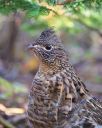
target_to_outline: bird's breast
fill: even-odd
[[[65,76],[62,74],[58,74],[51,77],[50,78],[44,77],[35,77],[34,82],[33,80],[33,85],[30,92],[29,99],[28,114],[30,118],[31,116],[35,123],[36,122],[40,121],[42,125],[43,123],[49,125],[47,126],[56,125],[58,126],[58,121],[61,124],[70,110],[72,109],[72,99],[76,94],[75,88],[71,84],[73,83],[71,83],[66,75]]]

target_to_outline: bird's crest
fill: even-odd
[[[58,36],[56,35],[54,30],[52,29],[54,28],[49,28],[45,30],[44,30],[41,34],[39,38],[37,39],[38,43],[39,41],[42,42],[47,42],[45,41],[55,43],[61,42]]]
[[[41,33],[40,38],[48,38],[52,36],[57,36],[55,34],[55,30],[54,32],[53,28],[49,28],[47,29]]]

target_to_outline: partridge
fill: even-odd
[[[49,28],[44,31],[41,34],[33,43],[28,46],[28,47],[40,61],[38,72],[36,74],[32,83],[32,86],[30,90],[28,107],[27,112],[28,121],[29,125],[30,128],[93,128],[97,126],[102,126],[102,102],[95,99],[91,96],[89,91],[86,88],[84,84],[80,79],[74,70],[69,61],[69,58],[67,52],[65,51],[60,39],[55,33],[53,29]]]

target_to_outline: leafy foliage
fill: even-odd
[[[0,0],[0,13],[8,15],[8,14],[13,12],[16,13],[16,12],[21,10],[24,12],[25,12],[27,19],[29,16],[29,18],[34,20],[38,21],[39,20],[42,25],[43,23],[45,27],[45,21],[47,26],[48,25],[52,26],[56,24],[56,28],[58,28],[58,29],[63,27],[65,28],[67,27],[70,32],[71,29],[71,31],[75,30],[76,31],[80,29],[81,31],[81,27],[77,27],[81,25],[86,27],[89,29],[93,30],[97,32],[101,35],[102,23],[101,25],[102,17],[102,9],[101,11],[102,5],[102,0]],[[32,28],[32,25],[34,28],[34,24],[30,24],[30,26],[26,28]],[[64,23],[64,24],[62,23],[63,21]],[[36,28],[36,23],[35,26]]]
[[[28,11],[29,12],[33,12],[33,16],[41,14],[49,14],[49,10],[50,12],[51,10],[45,6],[46,7],[40,5],[37,1],[33,0],[35,1],[31,0],[0,0],[0,12],[3,13],[7,14],[11,12],[15,12],[19,9]],[[56,6],[58,4],[59,6],[59,4],[63,4],[63,8],[64,7],[69,10],[73,10],[75,13],[81,10],[82,9],[88,8],[91,9],[89,8],[96,9],[101,9],[102,5],[102,1],[100,0],[78,0],[74,1],[72,0],[72,3],[71,0],[69,1],[71,2],[67,2],[67,0],[66,1],[66,2],[63,0],[62,3],[57,1],[61,1],[59,0],[42,0],[42,2],[47,2],[45,3],[51,6]]]
[[[20,10],[18,9],[28,12],[26,13],[31,15],[29,16],[35,16],[41,14],[48,14],[49,12],[49,11],[46,7],[42,6],[41,7],[38,3],[34,2],[30,2],[26,0],[0,0],[0,12],[6,14],[13,12],[17,12],[17,10]]]

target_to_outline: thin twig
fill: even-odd
[[[78,19],[75,21],[79,21],[78,22],[86,27],[91,30],[97,32],[102,38],[102,31],[101,31],[98,29],[88,25],[89,24],[85,24],[82,20]]]
[[[64,5],[71,2],[74,2],[74,0],[66,0],[62,2],[59,2],[57,1],[56,5]]]
[[[39,3],[41,3],[41,0],[38,0]]]
[[[70,16],[67,17],[70,19],[76,21],[83,25],[87,28],[91,30],[97,32],[102,38],[102,31],[87,24],[80,19],[79,18],[75,18]],[[56,12],[52,10],[50,11],[53,11],[56,15]]]
[[[72,20],[74,20],[78,22],[86,27],[91,30],[97,32],[102,38],[102,31],[100,31],[100,30],[89,25],[85,23],[81,20],[78,18],[74,18],[70,16],[67,17],[70,18]],[[57,1],[56,5],[65,5],[66,3],[75,2],[82,2],[83,0],[78,1],[74,0],[64,0],[63,2],[59,2]],[[55,14],[55,15],[60,16],[56,11],[52,9],[47,7],[47,9]]]
[[[59,16],[59,15],[55,10],[48,8],[47,7],[48,10],[53,12],[55,15]]]
[[[0,124],[1,124],[6,128],[15,128],[11,123],[4,119],[0,116]]]

